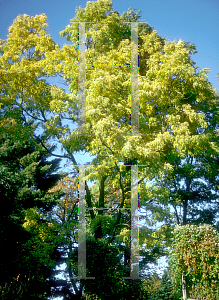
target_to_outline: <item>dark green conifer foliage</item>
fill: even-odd
[[[50,268],[37,260],[27,251],[27,244],[33,235],[25,230],[22,226],[24,222],[25,213],[28,208],[37,207],[45,211],[49,211],[56,203],[60,195],[57,193],[46,193],[51,188],[62,175],[53,174],[58,168],[59,162],[57,159],[49,162],[47,161],[48,155],[36,141],[30,139],[22,142],[19,140],[15,141],[11,136],[4,134],[0,139],[0,233],[1,237],[0,280],[0,291],[1,299],[27,299],[32,296],[36,299],[43,299],[50,291],[50,285],[46,279],[50,274]],[[51,259],[55,259],[58,253],[55,251],[51,254]],[[43,220],[38,221],[43,223]]]

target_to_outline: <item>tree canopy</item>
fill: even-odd
[[[0,40],[0,94],[1,100],[0,129],[2,134],[7,131],[20,146],[23,139],[28,146],[28,139],[35,139],[36,148],[45,158],[50,155],[67,160],[72,166],[72,174],[68,174],[58,182],[58,177],[54,175],[44,178],[44,172],[53,172],[46,163],[39,165],[43,170],[37,171],[36,159],[40,157],[35,152],[22,158],[23,166],[20,171],[24,181],[35,182],[36,187],[21,188],[19,196],[28,207],[18,205],[21,226],[34,235],[29,242],[35,245],[33,256],[43,250],[42,264],[47,265],[51,262],[49,253],[62,244],[68,256],[68,271],[75,293],[81,294],[83,288],[87,295],[95,294],[101,298],[112,297],[121,299],[121,292],[130,289],[132,285],[121,279],[130,275],[131,216],[132,181],[133,166],[138,165],[139,209],[145,209],[146,215],[139,217],[144,223],[139,229],[140,276],[144,275],[150,263],[155,263],[159,257],[168,256],[175,224],[211,224],[217,227],[218,193],[218,95],[208,79],[208,69],[199,70],[192,58],[196,50],[194,45],[185,41],[169,41],[159,36],[149,24],[140,21],[140,12],[130,9],[122,14],[114,11],[111,0],[87,1],[86,8],[77,7],[71,23],[60,34],[73,43],[59,47],[46,30],[47,26],[45,13],[37,16],[19,15],[9,29],[7,40]],[[86,195],[86,208],[96,207],[100,210],[86,210],[86,238],[90,261],[96,262],[95,251],[108,254],[107,263],[100,270],[102,276],[98,276],[98,288],[91,282],[75,279],[76,273],[78,231],[79,223],[77,219],[79,169],[75,156],[78,152],[85,152],[95,157],[86,167],[85,191]],[[2,187],[12,186],[17,181],[15,163],[10,156],[11,172],[4,166],[1,178],[6,178],[4,172],[12,174],[10,183],[4,179]],[[91,277],[95,269],[93,263],[87,265],[87,272]],[[86,33],[86,43],[85,58],[82,49],[84,38],[82,33]],[[11,198],[12,206],[17,206],[17,197],[14,193]],[[122,289],[110,290],[111,286],[117,286],[120,277]],[[102,283],[109,287],[107,294],[103,294],[101,288]],[[134,59],[138,54],[139,63],[137,75]],[[111,264],[115,266],[112,272],[103,271]],[[54,207],[53,192],[60,198]],[[5,213],[9,202],[2,201]],[[141,294],[133,294],[129,297],[144,298]],[[133,121],[139,131],[133,134]],[[55,80],[61,77],[63,82],[61,86]],[[137,34],[137,45],[132,36]],[[163,226],[154,227],[159,221]],[[138,102],[132,102],[137,94]],[[133,284],[139,284],[139,280],[133,280]],[[121,270],[116,273],[116,264]],[[139,22],[137,31],[134,25]],[[83,132],[77,124],[83,126]],[[61,153],[56,151],[61,148]]]

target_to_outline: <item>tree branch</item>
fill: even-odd
[[[178,213],[176,207],[176,205],[172,204],[172,205],[174,208],[176,216],[177,222],[177,224],[180,224]]]

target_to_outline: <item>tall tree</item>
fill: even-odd
[[[132,92],[131,83],[132,63],[131,50],[132,44],[131,25],[124,22],[136,21],[140,20],[140,13],[131,10],[121,15],[114,11],[110,0],[101,0],[87,3],[86,8],[77,7],[72,23],[61,34],[74,44],[64,45],[61,50],[46,33],[46,15],[32,17],[24,15],[17,18],[11,27],[7,41],[2,42],[0,63],[3,69],[1,82],[5,109],[9,113],[10,107],[15,106],[21,110],[26,123],[32,122],[36,129],[41,127],[42,133],[37,135],[38,140],[50,154],[68,159],[78,172],[77,162],[74,155],[77,151],[85,151],[96,157],[87,169],[86,187],[86,203],[88,207],[113,207],[113,202],[121,209],[116,213],[90,210],[87,218],[89,233],[97,241],[108,241],[123,247],[126,265],[130,263],[130,226],[131,212],[124,209],[130,207],[131,187],[131,165],[145,165],[138,168],[138,182],[140,186],[139,207],[151,206],[157,221],[171,221],[174,225],[172,213],[166,209],[155,208],[156,194],[149,199],[147,193],[154,194],[145,185],[153,180],[158,182],[173,171],[176,164],[190,156],[200,156],[211,152],[217,157],[216,137],[209,119],[213,110],[215,117],[216,97],[215,91],[208,81],[206,70],[198,71],[190,57],[195,47],[184,41],[170,42],[163,39],[147,24],[139,24],[138,41],[139,59],[138,89],[139,103],[139,135],[130,135],[131,127],[130,123]],[[81,79],[82,74],[78,67],[78,56],[81,63],[81,54],[78,48],[78,21],[84,22],[87,36],[86,65],[86,131],[87,135],[80,134],[79,129],[74,127],[75,123],[81,121],[77,114],[81,111],[78,99],[82,90]],[[148,237],[151,228],[141,230],[140,234],[144,237],[140,242],[142,256],[148,257],[145,245],[149,241],[151,260],[164,253],[165,246],[162,242],[162,238],[166,238],[167,245],[170,229],[167,225],[154,233],[154,238]],[[57,75],[61,75],[69,89],[69,94],[57,86],[48,84],[42,77]],[[45,141],[59,142],[62,148],[63,154],[57,154],[46,145]],[[172,202],[168,195],[168,190],[164,184],[161,204],[166,205]],[[92,188],[87,185],[88,180],[94,181]],[[21,33],[25,42],[18,39]],[[17,77],[23,83],[18,86]],[[185,173],[191,176],[191,168]]]

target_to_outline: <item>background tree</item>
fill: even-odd
[[[175,285],[175,292],[180,294],[181,287],[182,273],[184,273],[186,280],[186,288],[188,293],[192,296],[204,297],[206,299],[218,299],[218,283],[219,279],[218,274],[218,257],[219,253],[218,238],[218,233],[212,225],[206,226],[208,225],[185,225],[183,226],[177,226],[174,231],[174,236],[173,245],[170,256],[170,260],[171,272],[173,280],[172,280]]]
[[[85,289],[85,293],[88,295],[96,295],[100,299],[111,299],[112,297],[115,299],[142,299],[142,291],[141,280],[123,280],[122,277],[126,276],[126,272],[123,265],[122,260],[122,253],[117,245],[109,245],[106,240],[100,239],[96,240],[93,238],[89,238],[86,243],[87,251],[87,276],[95,277],[95,280],[81,280],[82,283]],[[77,252],[73,252],[71,257],[73,265],[77,271]]]
[[[73,295],[72,288],[75,295],[82,296],[82,290],[83,286],[82,284],[78,287],[79,280],[72,279],[76,276],[75,271],[71,263],[71,257],[77,247],[75,244],[77,244],[78,232],[78,181],[77,177],[73,178],[68,175],[59,180],[57,184],[49,192],[63,192],[63,195],[60,200],[51,212],[45,214],[46,219],[47,217],[48,222],[52,222],[55,229],[58,235],[59,249],[60,253],[60,257],[56,264],[56,265],[63,264],[64,261],[67,265],[65,272],[69,275],[69,280],[57,280],[53,275],[53,280],[55,288],[53,295],[63,295],[63,291],[60,292],[60,287],[68,292],[68,295]],[[57,274],[55,270],[53,270],[53,274]]]
[[[58,254],[56,249],[56,245],[44,235],[49,233],[54,237],[55,233],[40,217],[37,213],[44,210],[49,211],[55,204],[60,196],[60,193],[55,192],[48,194],[48,190],[54,185],[61,175],[53,173],[58,170],[59,159],[47,162],[48,153],[43,150],[41,145],[37,144],[34,140],[15,141],[11,136],[5,133],[0,139],[0,186],[1,200],[0,204],[1,226],[1,243],[2,247],[1,258],[1,274],[0,280],[1,290],[1,299],[8,299],[10,297],[18,299],[25,299],[28,297],[33,297],[41,299],[45,299],[47,294],[50,293],[50,283],[45,280],[50,277],[51,267],[54,263]],[[40,228],[39,232],[26,230],[31,223],[32,226],[35,221],[35,227]]]
[[[150,299],[159,300],[163,299],[168,300],[172,300],[179,299],[179,297],[174,297],[174,291],[171,282],[170,277],[167,271],[168,270],[165,270],[163,275],[161,279],[155,272],[153,275],[148,277],[148,279],[144,279],[143,282],[144,297],[146,297],[142,299]]]

